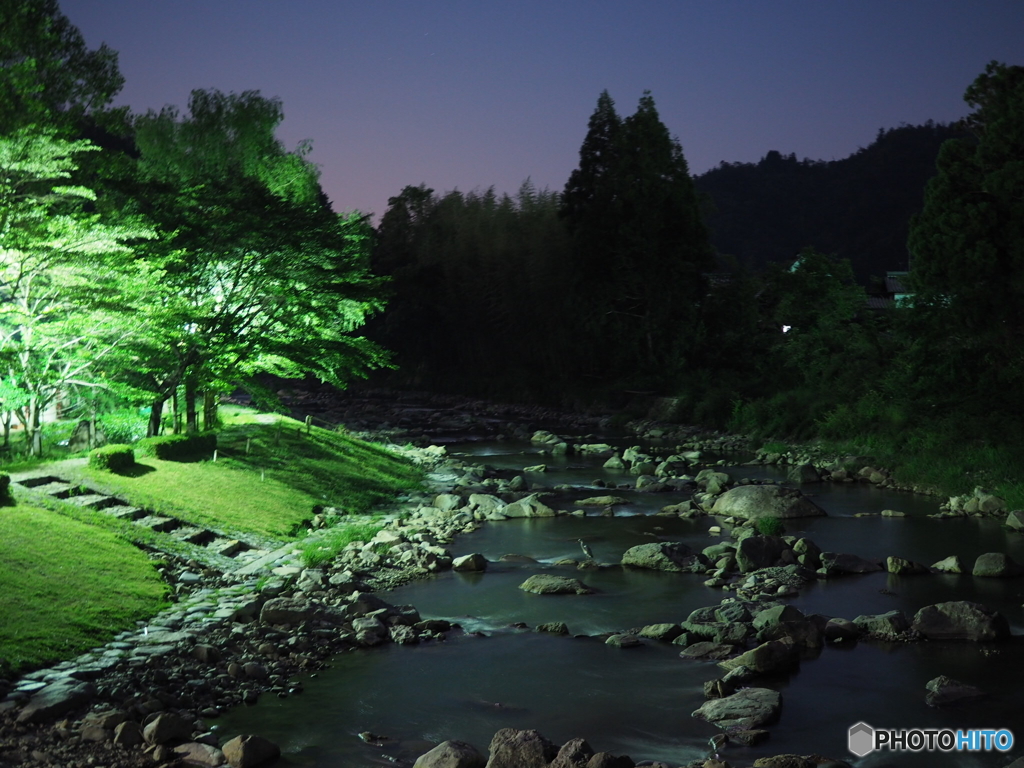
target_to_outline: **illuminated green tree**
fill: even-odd
[[[311,373],[337,385],[386,361],[383,350],[353,333],[371,313],[381,309],[381,281],[369,272],[366,222],[359,216],[337,217],[320,191],[315,168],[304,157],[306,146],[288,153],[273,134],[283,116],[280,103],[253,92],[226,95],[215,91],[194,91],[186,119],[172,107],[140,117],[135,124],[142,177],[148,181],[146,211],[160,227],[161,239],[150,251],[165,273],[159,321],[152,324],[146,343],[138,348],[136,358],[124,367],[127,382],[152,394],[151,432],[158,431],[163,404],[183,385],[188,400],[198,391],[249,378],[260,372],[287,374]]]

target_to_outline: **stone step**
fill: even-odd
[[[26,488],[35,488],[49,483],[62,482],[58,477],[47,475],[38,475],[16,478],[12,477],[12,481]]]
[[[35,490],[57,498],[64,499],[71,495],[71,491],[73,487],[78,487],[69,483],[58,480],[51,479],[49,482],[31,487]]]
[[[148,528],[156,532],[161,532],[166,533],[177,529],[182,525],[181,521],[174,518],[155,515],[148,515],[144,517],[139,518],[135,521],[138,525]]]
[[[82,507],[86,507],[96,509],[103,509],[117,505],[120,501],[109,495],[97,493],[88,493],[79,495],[73,495],[66,498],[66,502]]]
[[[219,538],[209,543],[208,548],[223,556],[232,557],[251,548],[246,543],[239,540],[231,539]]]
[[[123,520],[135,520],[144,517],[147,513],[142,508],[120,504],[114,506],[110,506],[103,509],[104,513]]]
[[[177,529],[173,533],[174,537],[191,544],[198,545],[206,545],[215,539],[216,535],[211,531],[191,526],[185,526]]]

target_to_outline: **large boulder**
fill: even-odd
[[[559,751],[554,761],[550,764],[549,768],[587,768],[589,761],[594,755],[594,751],[587,741],[581,738],[574,738],[564,744]]]
[[[453,570],[459,572],[482,572],[486,570],[488,562],[485,556],[479,553],[472,553],[454,559],[452,565]]]
[[[985,692],[973,686],[968,685],[943,675],[933,679],[926,684],[926,703],[930,706],[938,707],[964,703],[986,697]]]
[[[522,583],[519,588],[524,591],[539,595],[558,594],[591,594],[595,591],[579,580],[568,577],[549,574],[535,574]]]
[[[881,564],[872,560],[867,560],[856,555],[843,553],[822,552],[820,556],[821,566],[819,570],[828,575],[857,574],[875,572],[885,570]]]
[[[233,768],[253,768],[270,763],[278,758],[281,753],[280,748],[269,740],[257,735],[240,735],[225,743],[222,747],[222,751],[229,764]]]
[[[792,638],[787,637],[782,639],[766,642],[736,657],[719,662],[719,667],[729,671],[742,666],[760,674],[768,674],[792,670],[799,665],[799,653],[797,645]]]
[[[981,555],[976,559],[972,574],[977,577],[987,577],[1002,578],[1018,576],[1024,574],[1024,568],[1005,553],[987,553]]]
[[[538,494],[531,494],[528,496],[507,505],[500,511],[508,518],[515,518],[554,517],[556,514],[554,510],[542,503],[539,499]]]
[[[146,725],[143,731],[145,742],[151,745],[159,745],[190,740],[192,733],[192,724],[179,715],[169,712],[162,712]]]
[[[622,565],[631,567],[674,572],[692,572],[695,565],[699,565],[700,561],[685,544],[668,542],[653,542],[639,545],[630,548],[623,555],[621,561]]]
[[[873,615],[862,615],[855,618],[853,622],[862,633],[870,633],[882,637],[895,637],[909,629],[909,623],[905,614],[900,610],[894,610],[886,613]]]
[[[96,688],[90,683],[68,678],[50,684],[36,692],[19,714],[17,719],[19,723],[38,723],[53,719],[89,702],[96,694]]]
[[[520,730],[512,728],[503,728],[493,736],[489,749],[489,757],[485,768],[547,768],[558,754],[558,748],[535,730]]]
[[[732,488],[717,498],[711,510],[711,514],[751,519],[766,517],[785,518],[794,518],[826,515],[826,512],[805,496],[799,490],[773,485],[743,485]]]
[[[737,729],[748,730],[774,721],[778,716],[782,703],[781,694],[775,690],[763,688],[746,688],[724,698],[708,700],[701,707],[692,713],[692,717],[698,717],[723,729]]]
[[[914,617],[911,627],[931,640],[954,640],[984,642],[1004,640],[1009,638],[1010,632],[1007,619],[999,613],[981,604],[967,601],[952,601],[927,606],[919,610]]]
[[[443,742],[418,758],[415,762],[413,768],[483,768],[486,762],[485,758],[471,745],[464,742],[451,740]]]

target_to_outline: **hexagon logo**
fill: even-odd
[[[862,757],[873,751],[874,735],[874,729],[869,725],[863,722],[859,722],[849,728],[848,735],[848,748],[850,752],[859,757]]]

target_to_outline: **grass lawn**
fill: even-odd
[[[232,409],[225,414],[226,427],[218,433],[218,461],[175,462],[146,457],[137,458],[138,470],[120,475],[84,467],[79,479],[91,487],[116,493],[132,503],[169,514],[195,524],[243,537],[247,534],[278,540],[295,539],[317,505],[338,507],[351,514],[361,514],[394,497],[400,490],[417,488],[423,472],[375,445],[316,427],[309,430],[293,419]]]
[[[135,620],[146,619],[160,610],[167,589],[145,554],[110,531],[82,523],[46,509],[22,506],[0,508],[0,675],[65,659],[105,642],[120,631],[135,627]]]

